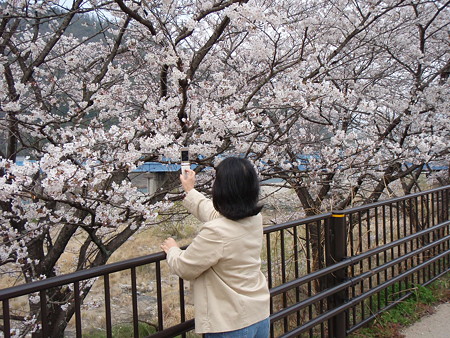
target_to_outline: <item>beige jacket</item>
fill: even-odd
[[[235,221],[225,218],[215,210],[211,201],[195,190],[191,190],[187,195],[183,203],[187,210],[204,223],[200,231],[185,251],[175,247],[170,249],[167,255],[167,261],[172,271],[183,279],[190,280],[193,284],[195,315],[195,332],[200,333],[225,332],[239,329],[251,325],[264,319],[269,316],[269,292],[266,279],[260,269],[261,262],[260,257],[263,239],[262,218],[261,214]]]

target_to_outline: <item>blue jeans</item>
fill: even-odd
[[[215,333],[209,333],[205,334],[205,338],[268,338],[270,335],[270,322],[269,318],[268,318],[261,321],[246,327],[237,330],[225,332]]]

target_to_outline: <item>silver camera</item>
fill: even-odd
[[[188,169],[190,168],[189,155],[189,150],[187,147],[183,147],[182,149],[181,147],[181,169],[182,175],[185,175],[186,173],[186,169]]]

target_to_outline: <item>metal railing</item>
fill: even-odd
[[[450,239],[449,202],[450,186],[444,187],[372,204],[322,215],[287,224],[273,226],[266,230],[267,241],[280,241],[281,252],[277,253],[268,242],[267,249],[271,256],[271,261],[278,257],[278,267],[269,262],[269,283],[278,274],[278,282],[271,285],[272,303],[272,336],[291,337],[300,336],[343,337],[368,323],[381,313],[411,295],[418,285],[426,285],[450,271]],[[288,265],[290,252],[293,263]]]
[[[266,241],[263,256],[263,269],[267,276],[271,294],[271,337],[315,336],[328,337],[343,337],[366,324],[382,312],[390,308],[410,295],[418,285],[426,285],[450,271],[450,232],[449,209],[450,185],[432,190],[346,210],[319,215],[292,222],[266,227],[264,231]],[[10,331],[20,324],[15,321],[12,303],[18,297],[32,295],[38,298],[34,302],[38,308],[36,322],[38,336],[51,337],[54,325],[51,321],[56,302],[54,296],[58,289],[70,287],[73,291],[71,297],[65,300],[66,307],[74,311],[73,329],[77,338],[89,327],[83,319],[82,307],[95,280],[97,292],[102,292],[103,329],[106,337],[112,337],[116,319],[114,299],[111,295],[114,273],[129,274],[131,300],[129,305],[130,321],[135,337],[139,337],[139,323],[143,321],[152,324],[156,332],[150,337],[196,336],[191,332],[194,327],[188,282],[178,279],[174,280],[164,263],[165,253],[154,254],[0,290],[0,299],[2,303],[3,335],[10,338]],[[142,295],[155,299],[154,309],[149,312],[138,309]],[[139,286],[144,282],[155,286],[140,292]]]

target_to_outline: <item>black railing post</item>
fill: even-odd
[[[331,265],[343,261],[347,256],[347,234],[345,214],[335,210],[331,215],[328,234],[329,250],[327,250],[327,265]],[[329,326],[329,332],[328,336],[331,338],[341,338],[346,337],[347,315],[346,311],[342,311],[331,319]],[[329,305],[329,310],[336,308],[343,304],[348,300],[347,291],[343,290],[329,297],[327,301]],[[328,288],[338,285],[347,280],[347,267],[334,272],[329,280]]]
[[[5,299],[2,301],[3,313],[3,334],[5,338],[9,338],[11,337],[10,328],[10,314],[9,303],[9,299]]]

